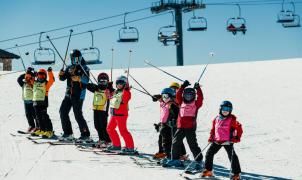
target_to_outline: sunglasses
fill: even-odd
[[[221,111],[224,111],[231,112],[232,108],[231,107],[223,106],[221,107]]]
[[[116,82],[117,86],[118,84],[123,85],[126,83],[122,80],[117,80]]]

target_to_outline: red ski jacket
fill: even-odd
[[[196,109],[196,113],[195,117],[181,117],[179,112],[177,122],[177,128],[183,128],[187,129],[192,128],[196,128],[196,122],[198,110],[202,105],[203,103],[203,94],[201,88],[199,88],[201,87],[197,88],[197,100],[195,101]],[[182,86],[177,92],[176,95],[176,102],[181,106],[183,102],[183,97],[182,97],[184,89]]]

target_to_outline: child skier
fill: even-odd
[[[233,115],[232,112],[233,107],[231,101],[223,101],[220,107],[218,116],[216,116],[212,123],[212,128],[210,132],[210,136],[208,140],[211,144],[206,154],[205,166],[205,170],[201,174],[202,177],[209,177],[213,176],[212,170],[213,168],[213,163],[214,155],[219,151],[221,147],[224,147],[228,155],[229,160],[231,161],[232,179],[236,180],[240,179],[241,170],[239,161],[234,149],[233,144],[239,142],[242,134],[243,133],[241,124],[236,120],[236,116]]]
[[[39,124],[35,116],[35,114],[33,106],[33,86],[35,78],[35,73],[33,68],[29,67],[28,66],[26,73],[19,76],[17,80],[17,81],[21,88],[22,86],[22,96],[24,103],[25,113],[28,123],[29,126],[26,132],[28,133],[32,133],[39,129]]]
[[[47,115],[48,99],[48,93],[50,88],[53,84],[55,80],[54,77],[51,66],[49,67],[47,71],[44,69],[40,69],[37,73],[37,77],[33,85],[33,104],[35,111],[36,117],[38,121],[40,124],[40,131],[35,131],[34,134],[37,135],[42,135],[43,138],[53,138],[54,136],[53,127],[50,119],[48,113]],[[47,82],[47,72],[48,74],[49,79]]]
[[[191,169],[196,170],[202,170],[202,157],[201,150],[198,145],[196,137],[196,122],[198,110],[202,105],[203,101],[203,94],[201,89],[199,83],[195,83],[194,88],[186,88],[191,84],[186,80],[181,86],[179,90],[177,91],[176,95],[176,99],[180,106],[179,114],[177,121],[177,130],[175,134],[173,139],[172,150],[172,159],[163,164],[164,167],[172,167],[170,166],[178,167],[182,167],[183,165],[179,158],[181,154],[181,150],[183,139],[186,137],[190,149],[193,154],[195,161],[192,165]],[[197,92],[197,101],[196,98],[196,90]]]
[[[113,145],[108,147],[107,150],[112,151],[117,151],[122,150],[123,152],[131,154],[132,153],[136,153],[132,136],[128,130],[126,124],[128,116],[128,103],[131,98],[131,94],[127,78],[125,76],[121,76],[117,78],[116,83],[116,89],[110,101],[110,111],[111,117],[107,127],[107,131],[109,135]],[[118,126],[120,133],[120,134],[123,138],[125,142],[125,148],[121,149],[121,144],[119,136],[115,128],[117,127]]]
[[[99,137],[99,147],[103,148],[107,147],[110,143],[111,141],[108,134],[106,129],[107,127],[107,122],[109,106],[109,99],[114,91],[113,87],[112,86],[112,82],[109,82],[109,76],[105,73],[100,73],[98,76],[98,83],[97,85],[90,83],[87,84],[87,89],[92,92],[94,93],[93,103],[94,119],[94,125]]]
[[[178,116],[179,110],[178,104],[176,104],[174,100],[175,94],[175,90],[171,88],[166,88],[162,90],[161,94],[161,98],[159,99],[160,103],[160,114],[159,133],[160,131],[159,140],[159,147],[162,147],[162,152],[159,152],[154,155],[154,158],[167,158],[166,160],[171,158],[171,150],[172,140],[174,135],[176,131],[176,120]],[[182,151],[181,155],[184,156],[186,155],[184,144],[182,142]]]

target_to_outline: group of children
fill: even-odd
[[[71,54],[71,65],[59,72],[59,79],[63,81],[67,80],[67,84],[65,96],[60,108],[60,115],[64,134],[59,138],[62,140],[74,140],[71,124],[68,114],[72,107],[81,133],[80,140],[89,140],[90,133],[85,119],[82,114],[82,108],[85,95],[87,89],[94,94],[93,99],[93,103],[94,125],[99,137],[99,148],[106,148],[111,151],[122,151],[130,154],[136,152],[133,139],[131,133],[127,130],[128,108],[128,104],[131,98],[131,94],[127,76],[121,76],[116,79],[114,89],[112,79],[111,82],[107,73],[100,73],[97,78],[97,84],[89,83],[89,69],[86,65],[84,60],[79,50],[73,50]],[[203,158],[202,152],[197,142],[196,133],[197,115],[199,110],[203,104],[203,94],[199,83],[195,83],[191,89],[190,84],[187,80],[181,85],[174,82],[168,88],[164,88],[160,94],[152,96],[153,100],[160,102],[160,123],[155,125],[157,129],[160,133],[158,142],[159,150],[153,157],[162,159],[163,166],[168,167],[174,166],[175,167],[183,166],[182,161],[187,158],[183,139],[185,138],[194,157],[194,163],[190,163],[192,169],[197,170],[202,170],[203,166],[202,162]],[[28,68],[25,74],[21,75],[18,79],[18,83],[22,88],[25,111],[29,126],[28,132],[34,135],[40,135],[45,138],[55,138],[51,121],[47,113],[48,101],[48,92],[55,80],[51,68],[46,69],[41,69],[35,72],[33,68]],[[220,106],[219,113],[213,120],[209,140],[210,146],[206,154],[204,169],[201,176],[205,177],[212,176],[213,162],[214,155],[218,152],[221,147],[224,147],[228,154],[231,164],[233,179],[240,179],[241,170],[238,158],[234,150],[233,144],[239,142],[242,134],[242,128],[232,113],[233,105],[228,101],[224,101]],[[119,136],[115,128],[118,127],[119,131],[125,142],[125,147],[122,148]],[[107,120],[110,113],[110,119],[107,125]]]

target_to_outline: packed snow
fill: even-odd
[[[242,123],[244,131],[241,142],[234,146],[241,164],[243,179],[302,179],[302,146],[299,141],[302,137],[302,122],[300,118],[302,95],[302,59],[287,59],[272,61],[246,62],[219,64],[210,64],[201,80],[202,89],[205,97],[203,105],[198,114],[197,138],[200,147],[204,148],[207,144],[212,119],[217,115],[220,102],[226,99],[232,101],[234,106],[233,113],[238,117],[238,121]],[[81,152],[73,146],[53,146],[46,144],[34,144],[23,136],[14,137],[9,134],[20,130],[25,130],[27,126],[21,95],[21,90],[16,81],[20,73],[0,76],[1,87],[0,92],[1,97],[0,106],[0,179],[37,179],[41,180],[48,179],[108,179],[183,179],[178,175],[182,170],[170,169],[165,169],[161,167],[147,167],[143,168],[134,163],[128,156],[118,156],[98,155],[91,152]],[[135,145],[140,152],[154,153],[158,150],[157,143],[158,134],[152,124],[159,122],[159,104],[144,94],[132,89],[132,96],[128,121],[128,127],[133,136]],[[174,79],[153,68],[144,68],[130,69],[130,73],[152,94],[158,94],[163,88],[168,86]],[[48,110],[56,135],[62,133],[59,111],[60,104],[64,97],[66,83],[57,79],[49,93],[49,106]],[[164,70],[192,83],[196,81],[205,65],[200,65],[177,67],[163,67]],[[215,157],[214,161],[216,174],[228,178],[230,166],[225,150],[221,149]],[[93,125],[92,100],[93,94],[88,91],[83,109],[85,118],[88,122],[92,135],[96,140],[97,134]],[[71,119],[76,137],[80,136],[79,131],[71,111]],[[123,74],[123,70],[114,69],[113,78]],[[141,88],[134,81],[130,80],[130,84],[137,88]],[[96,76],[102,70],[91,71]],[[103,70],[109,74],[111,70]],[[186,152],[190,152],[188,146]]]

